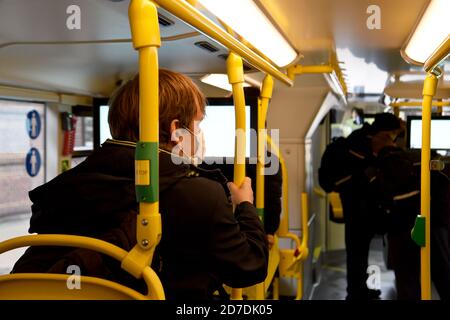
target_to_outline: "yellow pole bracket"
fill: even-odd
[[[347,87],[342,70],[339,65],[335,52],[330,53],[329,63],[321,65],[311,65],[307,66],[301,65],[295,65],[288,67],[287,72],[288,78],[294,81],[296,75],[309,74],[329,74],[334,79],[333,84],[337,81],[336,85],[340,86],[345,97],[347,94]]]
[[[299,65],[295,65],[288,68],[287,73],[289,78],[293,80],[294,80],[296,75],[309,74],[311,74],[332,73],[334,69],[332,65],[331,64],[328,64],[324,65],[311,65],[307,66]]]
[[[435,50],[429,58],[425,61],[424,66],[424,70],[429,73],[431,73],[439,77],[440,76],[442,75],[442,70],[438,67],[450,54],[450,35],[448,35],[446,39],[439,47],[439,48]]]

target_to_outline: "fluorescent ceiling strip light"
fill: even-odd
[[[345,104],[347,104],[347,100],[344,92],[340,82],[339,81],[334,71],[331,73],[324,73],[323,75],[329,86],[333,92],[343,100]]]
[[[426,10],[404,49],[402,53],[407,61],[413,63],[423,65],[433,52],[439,48],[450,35],[450,20],[449,16],[450,10],[450,0],[432,0]]]
[[[199,0],[199,2],[210,12],[225,23],[279,67],[287,66],[294,61],[298,54],[290,45],[271,22],[268,18],[254,2],[253,0],[229,0],[225,1],[213,0]]]
[[[232,92],[232,86],[229,82],[228,77],[226,74],[209,74],[204,76],[199,80],[202,82],[222,89],[228,91]],[[245,82],[244,82],[243,86],[246,87],[250,87],[251,85]]]

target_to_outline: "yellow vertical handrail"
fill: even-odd
[[[158,49],[161,44],[157,10],[156,6],[152,1],[144,0],[132,0],[129,7],[129,16],[133,46],[139,52],[139,123],[140,141],[136,143],[135,168],[136,175],[135,179],[137,200],[139,204],[139,214],[137,218],[137,244],[122,262],[122,267],[136,277],[140,278],[145,267],[150,265],[154,251],[161,238],[161,217],[159,213],[159,175],[158,154],[159,132],[159,82]],[[157,287],[164,297],[162,286],[158,278]]]
[[[303,296],[303,272],[304,268],[303,267],[303,263],[301,263],[299,268],[299,272],[297,280],[297,292],[296,296],[294,300],[302,300]]]
[[[273,79],[270,75],[266,75],[263,81],[258,106],[258,111],[257,128],[258,132],[257,155],[256,184],[256,208],[258,215],[264,224],[264,207],[265,187],[264,180],[265,176],[264,172],[265,168],[265,156],[266,152],[265,148],[266,144],[266,121],[268,106],[272,95],[274,83]],[[264,282],[256,285],[256,300],[262,300],[265,298],[265,293]]]
[[[309,228],[308,230],[309,209],[308,200],[308,195],[306,192],[302,192],[301,197],[302,215],[301,213],[302,229],[301,244],[300,248],[302,253],[303,252],[306,256],[308,251]]]
[[[260,98],[260,102],[258,105],[258,123],[257,164],[256,187],[256,206],[258,214],[264,222],[264,175],[266,147],[266,123],[267,113],[269,102],[272,96],[273,88],[274,84],[273,79],[270,75],[266,75],[263,81],[261,89]]]
[[[279,300],[279,277],[275,277],[273,280],[273,300]]]
[[[421,294],[422,300],[431,300],[430,251],[430,152],[431,130],[432,99],[436,92],[438,80],[434,74],[429,73],[424,81],[422,111],[422,140],[421,163],[421,215],[425,220],[425,245],[421,247]]]
[[[284,158],[281,153],[277,145],[274,143],[269,135],[266,135],[266,139],[271,148],[271,152],[277,156],[279,160],[280,165],[282,174],[282,210],[283,214],[280,221],[280,225],[276,233],[281,237],[286,237],[289,233],[289,218],[288,195],[288,177],[287,170]]]
[[[245,130],[246,130],[245,99],[243,87],[244,81],[243,63],[241,58],[237,55],[231,52],[230,53],[227,59],[227,70],[229,82],[232,86],[233,97],[235,109],[235,126],[236,130],[235,139],[234,176],[234,183],[239,187],[241,186],[245,177],[245,162],[246,140]],[[242,300],[242,288],[231,288],[231,300]]]
[[[308,243],[309,235],[308,220],[309,216],[308,195],[306,192],[302,192],[301,197],[302,214],[301,215],[302,230],[301,243],[299,250],[303,261],[308,257],[309,251]],[[301,300],[303,297],[303,264],[301,264],[297,284],[298,288],[297,293],[296,300]]]

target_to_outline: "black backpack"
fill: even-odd
[[[318,171],[318,175],[319,185],[328,193],[334,191],[338,192],[341,188],[348,181],[351,179],[351,169],[349,166],[349,160],[350,156],[347,139],[343,137],[339,137],[337,138],[333,138],[332,142],[327,146],[321,160],[320,167]]]
[[[373,184],[373,189],[371,194],[375,195],[373,217],[375,224],[381,226],[379,233],[396,230],[409,230],[414,226],[415,218],[420,212],[420,153],[415,151],[406,151],[399,148],[386,148],[378,155],[377,176]]]

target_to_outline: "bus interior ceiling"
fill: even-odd
[[[346,76],[349,96],[347,103],[331,89],[323,74],[311,74],[297,75],[292,89],[276,80],[267,120],[268,129],[279,129],[279,143],[289,171],[289,194],[290,228],[294,233],[302,234],[300,192],[309,193],[310,215],[309,219],[310,243],[310,256],[305,264],[305,295],[312,295],[314,286],[320,279],[320,264],[327,265],[321,253],[344,250],[344,227],[328,221],[328,206],[326,200],[314,190],[318,187],[317,173],[321,156],[328,141],[330,116],[329,111],[333,109],[343,118],[349,118],[352,106],[362,108],[367,114],[387,110],[385,103],[395,98],[422,99],[422,80],[402,81],[398,75],[415,74],[424,78],[419,68],[408,65],[401,57],[400,51],[428,0],[379,0],[375,2],[381,8],[381,28],[371,30],[367,25],[369,14],[366,10],[374,1],[364,0],[257,0],[258,5],[264,9],[301,56],[297,63],[303,65],[327,64],[334,51]],[[8,96],[8,88],[22,88],[61,94],[94,97],[108,97],[120,82],[129,79],[137,72],[138,56],[132,46],[128,15],[129,1],[95,0],[0,0],[0,98]],[[230,97],[230,92],[204,84],[199,79],[207,73],[227,73],[223,55],[228,54],[228,50],[160,7],[158,12],[170,22],[168,26],[160,25],[162,44],[159,50],[160,67],[188,74],[208,97]],[[69,30],[66,26],[66,8],[75,3],[81,8],[81,29]],[[449,98],[450,86],[445,77],[440,82],[437,98]],[[250,66],[245,73],[256,82],[261,82],[265,75]],[[22,235],[28,227],[5,221],[0,229],[17,228]],[[295,283],[285,282],[280,293],[287,296],[295,291]],[[12,257],[1,255],[0,272],[6,272],[11,266],[4,262]],[[339,272],[343,262],[338,260],[333,270]],[[209,43],[209,50],[199,47],[200,42]],[[1,241],[12,235],[1,231]],[[49,171],[45,177],[48,182],[54,175]],[[382,251],[377,243],[375,256]],[[448,60],[443,69],[450,70]],[[291,242],[285,241],[282,245],[289,246]],[[417,109],[412,109],[410,113],[418,113]],[[343,298],[337,294],[330,298]],[[328,267],[334,262],[331,256]]]

